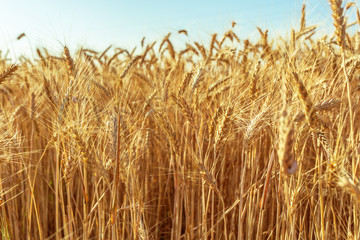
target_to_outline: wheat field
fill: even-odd
[[[343,4],[341,0],[330,0],[334,29],[333,34],[316,36],[317,26],[307,26],[304,5],[298,27],[287,36],[270,39],[267,30],[258,28],[258,41],[252,41],[236,35],[233,26],[223,36],[212,34],[209,47],[196,42],[187,43],[183,50],[173,46],[172,41],[179,34],[188,34],[185,30],[166,35],[161,41],[146,44],[145,38],[138,47],[139,52],[110,47],[102,52],[82,48],[73,53],[65,46],[62,56],[53,56],[45,49],[37,49],[37,58],[20,57],[16,65],[4,56],[0,60],[0,128],[0,230],[2,239],[271,239],[360,239],[360,131],[360,34],[349,29],[360,28],[360,15],[354,3]],[[357,11],[357,21],[349,23],[346,17],[350,11]]]

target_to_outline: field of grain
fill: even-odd
[[[205,46],[197,42],[188,43],[184,49],[175,48],[171,42],[180,34],[188,34],[185,30],[166,35],[161,41],[145,44],[145,38],[140,44],[141,53],[110,47],[101,53],[88,49],[71,52],[65,47],[62,56],[53,56],[44,49],[38,49],[36,59],[21,57],[16,65],[4,57],[0,59],[0,213],[0,231],[2,239],[312,239],[360,239],[360,131],[360,35],[349,31],[360,26],[360,14],[354,23],[347,22],[346,15],[348,11],[357,11],[353,3],[342,6],[340,0],[330,0],[335,29],[333,35],[315,37],[316,27],[306,25],[305,4],[299,26],[287,36],[269,39],[267,30],[258,28],[259,35],[258,42],[240,38],[231,27],[223,36],[212,34],[210,45]]]

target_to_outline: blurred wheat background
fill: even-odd
[[[0,211],[1,239],[355,239],[360,239],[360,170],[359,166],[360,136],[360,56],[360,14],[355,3],[330,0],[334,29],[334,34],[315,36],[317,26],[308,25],[306,19],[306,5],[303,6],[299,27],[292,29],[290,34],[270,40],[268,30],[258,28],[258,40],[240,39],[233,30],[235,22],[224,35],[212,34],[209,46],[194,41],[186,44],[186,48],[179,49],[171,43],[178,35],[188,35],[186,30],[170,33],[161,40],[147,44],[144,38],[139,47],[142,52],[110,47],[101,52],[83,48],[71,53],[65,45],[63,55],[57,56],[40,47],[34,59],[22,56],[17,65],[4,56],[0,58]],[[346,18],[350,11],[357,13],[357,19],[352,23]]]

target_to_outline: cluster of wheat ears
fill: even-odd
[[[289,38],[268,39],[268,31],[258,29],[260,36],[259,41],[241,40],[232,28],[221,37],[214,33],[209,47],[189,41],[184,50],[178,51],[173,46],[169,34],[159,43],[141,44],[141,55],[122,49],[113,49],[116,54],[109,54],[110,47],[101,53],[87,49],[71,54],[66,46],[62,57],[52,56],[44,49],[38,49],[36,59],[21,57],[18,65],[11,65],[8,59],[1,57],[0,94],[0,231],[2,239],[274,239],[360,239],[360,154],[360,36],[356,33],[351,36],[349,29],[360,25],[360,13],[355,23],[347,23],[346,12],[356,10],[354,3],[342,4],[342,0],[331,0],[335,32],[333,36],[314,37],[316,26],[307,26],[303,5],[300,27],[292,30]],[[184,29],[178,34],[188,34]]]

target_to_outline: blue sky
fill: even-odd
[[[220,34],[230,28],[232,21],[238,22],[235,31],[241,39],[257,35],[256,27],[267,28],[272,35],[288,33],[291,27],[298,27],[303,0],[253,0],[249,1],[241,0],[222,1],[188,0],[177,1],[155,0],[128,1],[118,0],[99,1],[89,0],[65,0],[61,1],[49,0],[1,0],[1,6],[2,10],[0,16],[0,48],[3,52],[9,49],[11,55],[16,58],[22,54],[31,55],[37,47],[46,47],[53,53],[61,52],[63,44],[68,45],[72,50],[81,46],[99,50],[104,49],[111,44],[116,47],[131,48],[139,44],[144,35],[147,43],[160,39],[169,32],[173,32],[172,39],[177,39],[178,42],[193,40],[204,42],[209,42],[211,34],[216,32]],[[309,24],[316,23],[322,29],[332,29],[332,21],[328,4],[326,0],[305,0],[307,7],[307,16]],[[179,29],[186,29],[189,33],[189,39],[176,33]],[[16,40],[17,36],[23,32],[27,35],[20,40]]]

